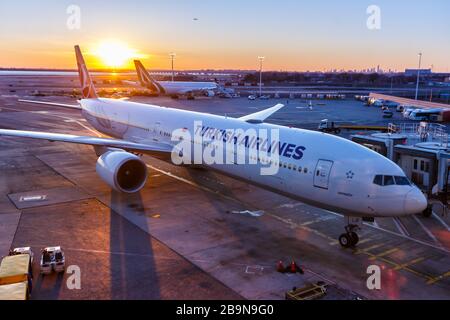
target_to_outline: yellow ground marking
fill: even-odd
[[[383,244],[377,244],[370,246],[371,247],[363,248],[359,249],[359,248],[354,251],[354,254],[366,253],[370,253],[367,251],[383,246]]]
[[[400,270],[405,268],[422,261],[426,259],[424,257],[420,257],[415,259],[414,259],[406,263],[401,264],[395,267],[394,270]]]
[[[371,260],[380,260],[394,267],[395,270],[404,270],[427,280],[427,284],[432,284],[450,275],[450,271],[443,275],[435,277],[419,272],[410,268],[411,262],[406,264],[400,264],[385,258],[388,255],[399,250],[398,248],[393,248],[376,255],[368,251],[382,246],[384,244],[376,244],[364,249],[359,249],[355,250],[355,254],[363,253],[369,256]],[[200,189],[240,204],[246,207],[254,207],[240,200],[223,194],[217,191],[212,190],[199,184],[171,173],[147,164],[149,168],[166,175],[186,183]],[[339,243],[337,240],[321,232],[301,224],[296,223],[288,219],[286,219],[265,210],[265,214],[287,224],[292,228],[300,228],[309,231],[330,241],[329,245],[335,245]],[[413,263],[420,262],[417,261]]]
[[[369,259],[370,260],[375,260],[375,259],[383,257],[395,252],[399,250],[398,248],[394,248],[387,250],[379,254],[372,255]]]
[[[431,284],[430,285],[442,280],[445,278],[450,276],[450,271],[447,271],[447,272],[443,274],[428,280],[427,283],[427,284]]]

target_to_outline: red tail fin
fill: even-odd
[[[139,60],[134,60],[135,66],[137,72],[138,78],[142,86],[146,87],[147,88],[151,91],[156,93],[160,93],[164,94],[165,92],[164,88],[156,81],[154,80]]]
[[[89,73],[86,66],[83,56],[80,49],[78,45],[76,45],[75,48],[76,57],[81,87],[82,98],[88,99],[89,98],[94,99],[98,98],[97,94]]]

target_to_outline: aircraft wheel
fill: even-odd
[[[343,248],[344,247],[347,248],[351,246],[352,244],[352,239],[350,235],[346,233],[342,234],[341,234],[339,238],[339,242]]]
[[[350,233],[350,237],[352,240],[352,246],[355,246],[359,241],[359,237],[356,232],[352,232]]]

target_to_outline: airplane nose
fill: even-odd
[[[404,210],[405,214],[415,214],[420,213],[426,209],[428,203],[426,198],[422,192],[417,188],[414,188],[414,189],[408,192],[405,197],[404,204]]]

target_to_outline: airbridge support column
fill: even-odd
[[[394,140],[390,139],[386,139],[385,142],[387,153],[387,158],[393,161],[394,161]]]
[[[449,159],[449,155],[445,153],[439,152],[436,155],[438,163],[437,178],[438,192],[445,192],[446,190],[446,186],[448,182],[448,173]]]

